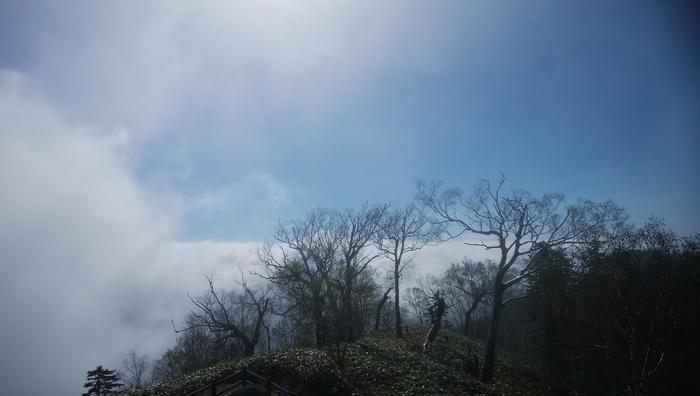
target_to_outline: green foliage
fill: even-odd
[[[494,386],[483,384],[470,374],[473,356],[482,356],[484,352],[482,344],[449,331],[441,331],[435,343],[435,349],[429,354],[422,353],[422,341],[428,329],[416,327],[408,329],[403,340],[395,338],[391,332],[374,334],[348,345],[335,357],[343,360],[336,363],[326,351],[312,348],[293,349],[277,352],[258,354],[252,357],[229,361],[203,369],[143,390],[132,391],[131,396],[142,396],[179,395],[199,388],[243,368],[247,368],[259,374],[272,377],[273,381],[291,390],[307,395],[476,395],[542,395],[547,394],[531,370],[507,359],[499,358]]]
[[[477,395],[483,394],[492,395],[548,395],[547,390],[536,370],[504,354],[497,354],[494,383],[490,385],[477,381],[478,376],[465,376],[465,373],[471,373],[474,355],[478,358],[481,369],[483,363],[482,359],[485,353],[485,346],[482,341],[469,338],[447,330],[441,330],[435,342],[435,348],[426,357],[440,366],[442,370],[450,370],[463,378],[467,378],[470,386],[477,384],[483,389],[477,392],[475,388],[469,387],[465,388],[467,393],[444,393],[448,394]],[[411,328],[405,337],[406,348],[415,353],[420,353],[426,330],[422,328]]]
[[[363,339],[350,347],[346,357],[346,376],[350,382],[350,387],[355,395],[425,395],[435,394],[458,395],[486,395],[490,392],[486,386],[466,374],[466,369],[457,362],[438,361],[435,355],[422,354],[419,334],[424,335],[426,330],[417,331],[413,329],[405,333],[408,340],[394,338],[389,335],[374,335]],[[445,363],[458,363],[453,365]]]
[[[151,395],[155,396],[168,395],[179,395],[196,390],[219,379],[235,373],[241,369],[247,368],[258,374],[271,377],[273,381],[289,389],[299,391],[305,394],[341,394],[345,393],[340,373],[333,362],[325,352],[309,348],[302,349],[290,349],[285,351],[269,353],[260,353],[250,357],[232,360],[220,363],[204,369],[198,370],[145,389],[132,391],[129,395],[136,396]]]

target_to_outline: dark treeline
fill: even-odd
[[[587,394],[608,394],[623,390],[631,395],[658,394],[691,394],[699,390],[694,374],[698,366],[700,323],[700,265],[699,238],[682,239],[663,227],[659,221],[653,220],[637,230],[631,230],[620,236],[605,250],[594,244],[580,250],[548,249],[534,260],[535,271],[528,280],[523,299],[513,306],[508,326],[513,331],[503,339],[502,344],[516,353],[536,363],[556,394],[569,394],[573,390]]]
[[[550,386],[553,394],[563,395],[574,394],[602,395],[609,394],[697,394],[698,384],[694,377],[700,345],[698,339],[700,328],[700,241],[699,237],[681,238],[663,226],[660,221],[653,219],[639,229],[629,229],[604,248],[601,243],[567,248],[543,248],[532,261],[532,271],[504,309],[497,345],[502,350],[535,366]],[[466,260],[451,265],[443,276],[424,279],[419,288],[424,296],[439,288],[445,289],[451,307],[449,327],[475,338],[487,339],[491,319],[488,294],[484,297],[483,290],[488,290],[495,267],[493,262],[475,262]]]
[[[192,298],[192,312],[177,325],[173,324],[178,335],[177,343],[151,364],[149,382],[145,376],[147,359],[132,353],[124,363],[125,380],[133,387],[170,378],[232,357],[250,355],[259,351],[304,346],[323,348],[333,356],[342,353],[342,345],[377,330],[390,330],[399,338],[406,324],[430,324],[435,332],[441,326],[485,342],[485,355],[479,358],[480,380],[494,381],[496,354],[503,352],[534,366],[555,394],[617,395],[684,394],[699,391],[692,374],[697,363],[700,306],[700,237],[683,238],[664,227],[663,222],[653,219],[638,229],[630,224],[624,211],[611,201],[599,203],[583,200],[567,204],[560,193],[536,197],[521,189],[505,193],[502,179],[494,184],[484,181],[476,185],[471,193],[442,187],[439,183],[419,184],[415,202],[403,207],[367,204],[351,210],[317,209],[300,218],[276,225],[270,242],[258,248],[259,263],[254,273],[246,274],[236,287],[220,290],[210,279],[208,293]],[[477,261],[467,257],[409,287],[402,284],[404,272],[419,248],[453,239],[491,251],[492,260]],[[436,302],[442,300],[446,309],[442,324],[435,322]],[[449,264],[415,262],[427,266]]]

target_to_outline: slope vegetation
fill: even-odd
[[[131,394],[136,396],[183,395],[244,368],[269,377],[275,382],[295,392],[305,395],[532,395],[547,395],[546,389],[531,369],[516,363],[503,356],[499,357],[495,384],[484,384],[476,379],[474,358],[481,359],[483,347],[480,343],[446,330],[441,331],[435,344],[434,350],[427,354],[421,353],[421,342],[426,330],[418,327],[408,329],[405,339],[397,339],[388,333],[372,334],[352,344],[345,344],[331,350],[322,350],[311,348],[297,348],[284,351],[257,354],[251,357],[232,360],[215,365]]]

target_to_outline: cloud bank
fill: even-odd
[[[205,285],[203,274],[214,274],[225,284],[231,284],[240,267],[246,270],[254,256],[255,243],[173,243],[177,232],[178,210],[169,211],[159,198],[149,195],[135,179],[123,146],[123,131],[105,131],[68,123],[34,91],[23,76],[3,69],[0,73],[0,205],[0,250],[2,254],[0,269],[0,344],[0,381],[6,394],[27,395],[46,393],[61,395],[76,394],[80,389],[85,371],[99,364],[117,368],[126,351],[133,349],[156,356],[174,340],[169,319],[178,320],[188,309],[185,292],[200,293]]]
[[[116,368],[130,348],[156,357],[175,340],[169,320],[179,321],[189,308],[186,293],[201,294],[206,286],[203,275],[214,275],[220,287],[231,287],[242,271],[247,272],[255,261],[256,242],[175,242],[181,211],[177,205],[169,206],[143,188],[133,175],[123,130],[107,131],[66,122],[19,73],[3,70],[0,74],[0,215],[0,249],[3,253],[0,275],[0,338],[3,352],[0,356],[0,379],[4,392],[14,395],[30,395],[47,392],[60,395],[78,393],[86,370],[100,364]],[[287,198],[285,189],[266,175],[253,175],[246,182],[247,188],[232,188],[242,194],[258,191],[267,205],[276,205]],[[427,250],[416,258],[416,273],[434,272],[428,262],[447,264],[459,248],[447,247],[434,251]],[[196,205],[216,207],[220,202],[214,198],[204,198]]]
[[[20,74],[4,70],[0,74],[0,214],[0,249],[3,253],[0,280],[1,316],[0,335],[4,346],[0,366],[0,381],[8,394],[37,394],[53,388],[60,394],[76,391],[75,380],[81,378],[84,370],[94,366],[103,359],[113,359],[140,330],[127,327],[119,313],[127,309],[125,299],[140,280],[141,268],[154,260],[159,246],[173,238],[175,230],[174,220],[153,205],[132,176],[127,161],[122,155],[119,134],[67,123],[34,91]]]

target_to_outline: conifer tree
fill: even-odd
[[[102,396],[114,391],[124,385],[118,382],[120,377],[116,372],[116,370],[112,370],[106,369],[101,366],[97,366],[96,370],[91,370],[87,372],[87,377],[88,381],[83,386],[89,390],[81,396],[88,396],[93,395],[98,396]]]

